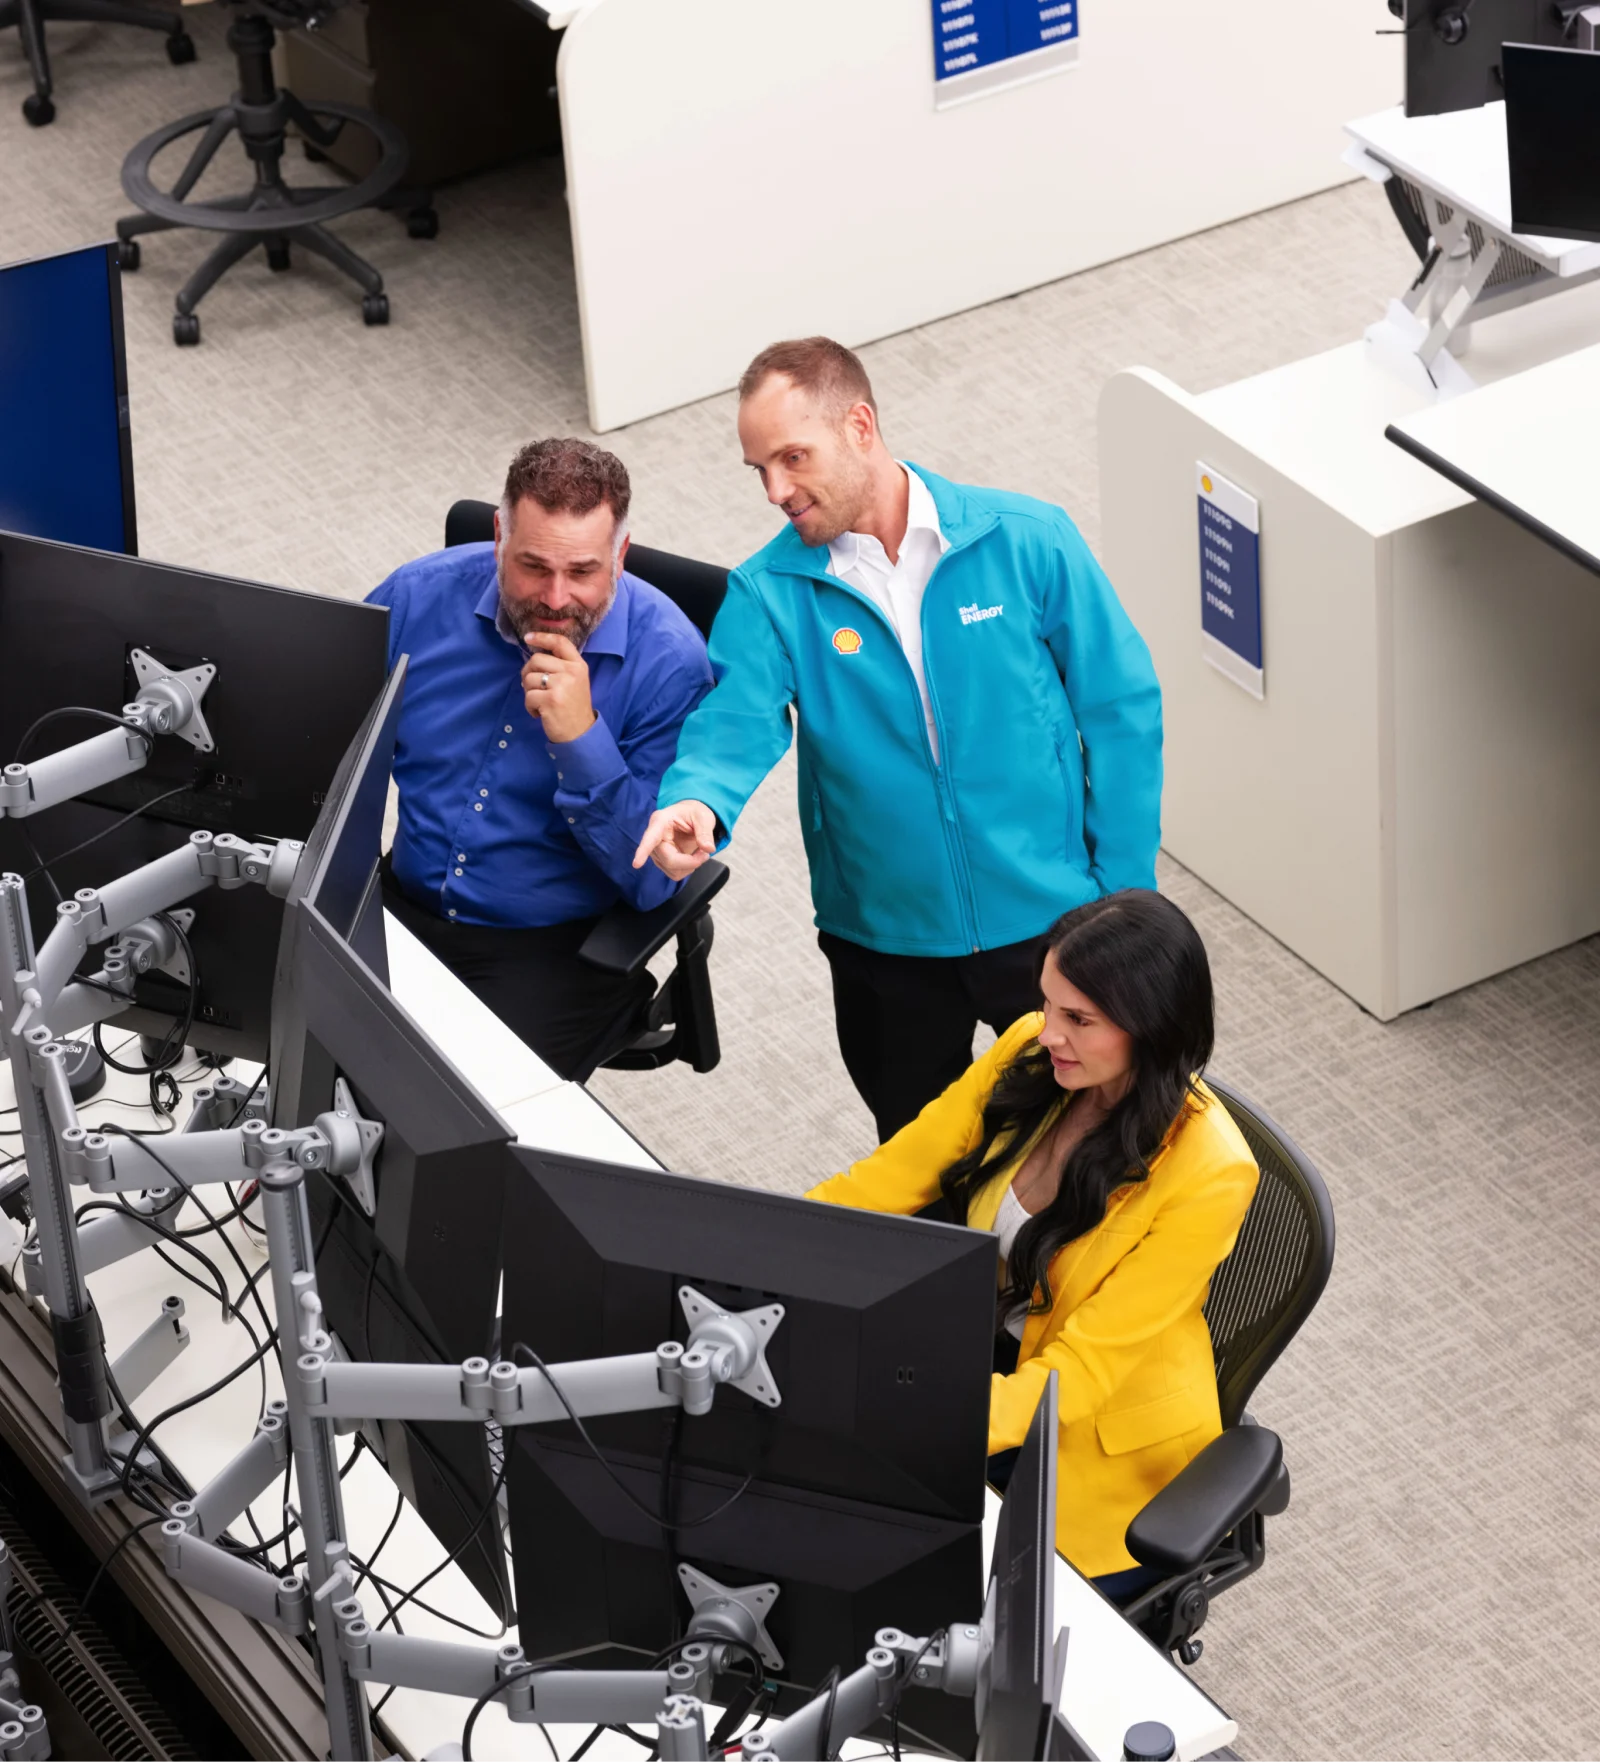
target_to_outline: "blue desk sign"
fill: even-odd
[[[1262,631],[1258,501],[1202,462],[1197,463],[1201,632],[1202,655],[1209,663],[1257,699],[1264,699],[1264,669]]]
[[[932,0],[936,109],[1063,70],[1077,61],[1080,0]]]

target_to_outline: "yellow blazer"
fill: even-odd
[[[1260,1175],[1250,1150],[1225,1108],[1202,1083],[1151,1163],[1150,1177],[1115,1190],[1101,1224],[1057,1252],[1049,1268],[1053,1305],[1026,1318],[1016,1373],[993,1378],[989,1436],[990,1454],[1021,1444],[1051,1369],[1059,1372],[1058,1547],[1081,1572],[1094,1578],[1136,1565],[1125,1544],[1126,1527],[1145,1504],[1221,1431],[1213,1354],[1202,1310],[1213,1272],[1232,1249]],[[979,1143],[983,1108],[1005,1067],[1036,1037],[1043,1019],[1035,1013],[1018,1021],[956,1082],[875,1153],[812,1190],[808,1197],[867,1210],[909,1214],[938,1199],[940,1172]],[[1000,1149],[994,1177],[974,1198],[967,1223],[990,1229],[1028,1147]]]

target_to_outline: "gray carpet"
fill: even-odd
[[[1216,1607],[1197,1677],[1240,1720],[1242,1756],[1580,1756],[1600,1751],[1590,1565],[1600,1473],[1593,1365],[1600,1224],[1592,1117],[1600,1084],[1600,946],[1583,944],[1382,1027],[1175,864],[1162,863],[1162,886],[1196,916],[1211,950],[1222,1004],[1217,1067],[1272,1112],[1325,1170],[1339,1215],[1339,1259],[1326,1298],[1254,1403],[1287,1442],[1296,1500],[1271,1529],[1268,1566]],[[204,249],[197,237],[155,238],[126,293],[142,548],[145,554],[330,593],[358,596],[398,562],[436,546],[446,505],[459,494],[492,495],[513,448],[537,434],[585,430],[578,340],[559,164],[536,160],[440,193],[441,237],[415,244],[391,218],[359,216],[338,229],[383,268],[395,310],[388,330],[364,330],[353,292],[316,263],[273,277],[260,258],[236,272],[203,305],[204,345],[179,353],[169,339],[171,296]],[[1413,269],[1379,191],[1364,182],[888,340],[866,350],[893,446],[952,475],[1057,499],[1096,540],[1095,402],[1111,371],[1143,362],[1197,391],[1354,338]],[[666,1160],[693,1171],[795,1191],[871,1147],[869,1125],[837,1061],[786,764],[753,801],[732,850],[735,875],[719,907],[715,970],[726,1057],[715,1074],[604,1075],[595,1089]],[[146,129],[225,93],[230,79],[213,8],[197,8],[198,65],[172,70],[155,39],[105,28],[55,29],[60,120],[36,133],[17,114],[26,83],[14,41],[0,41],[0,261],[106,237],[118,211],[120,155]],[[609,440],[635,473],[638,536],[665,548],[732,562],[768,537],[775,524],[740,462],[726,396],[629,427]]]

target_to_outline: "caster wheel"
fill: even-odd
[[[362,314],[364,323],[369,326],[387,325],[390,317],[390,309],[387,295],[380,292],[364,295],[362,303]]]
[[[174,342],[180,346],[197,346],[201,340],[199,316],[195,314],[180,313],[174,313],[173,324]]]
[[[181,30],[168,36],[166,40],[166,50],[170,63],[174,65],[184,65],[195,61],[197,55],[196,46],[192,37],[186,32]]]
[[[126,272],[135,272],[140,268],[142,259],[141,247],[138,241],[118,239],[116,247],[117,261],[120,269]]]
[[[53,121],[56,113],[52,100],[47,96],[35,94],[25,99],[22,105],[22,111],[28,123],[35,127],[43,127]]]
[[[436,210],[430,207],[413,209],[406,217],[406,226],[409,237],[420,240],[429,240],[437,237],[439,229],[439,220]]]
[[[280,273],[289,270],[291,266],[290,247],[286,240],[270,241],[265,248],[268,265],[271,271]]]

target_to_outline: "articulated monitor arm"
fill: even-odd
[[[143,650],[133,649],[130,656],[139,688],[135,699],[122,707],[122,726],[30,762],[17,762],[0,767],[0,816],[24,818],[69,801],[144,768],[157,735],[175,735],[203,754],[215,748],[200,702],[217,672],[209,662],[188,670],[170,671]]]
[[[68,988],[86,995],[72,1000],[79,1010],[97,994],[93,987],[71,986],[73,976],[89,948],[116,940],[96,981],[130,1002],[135,975],[172,959],[178,940],[156,918],[209,886],[230,890],[249,884],[263,885],[275,897],[285,897],[293,883],[303,847],[296,841],[255,844],[232,835],[197,831],[179,848],[99,888],[84,888],[57,907],[57,922],[32,959],[31,967],[13,968],[8,988],[16,1000],[13,1019],[4,1024],[14,1038],[47,1021],[61,1033],[82,1022],[60,1020]],[[21,877],[4,875],[0,885],[9,895],[8,911],[25,922],[26,908]],[[92,1021],[114,1012],[90,1003]]]

